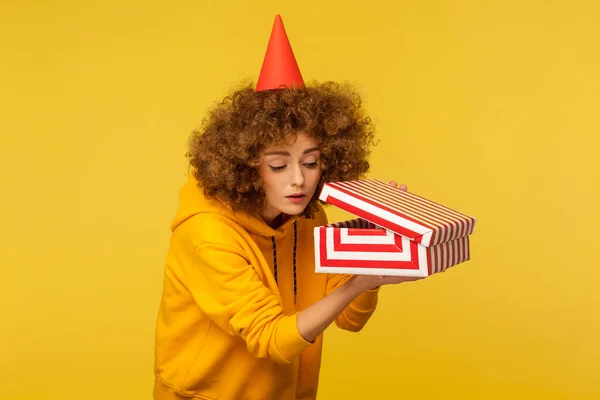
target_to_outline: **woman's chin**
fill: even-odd
[[[285,206],[281,211],[286,214],[289,215],[296,215],[300,214],[305,210],[306,206],[306,204],[300,203],[298,204],[290,204]]]

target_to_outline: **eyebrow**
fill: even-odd
[[[264,156],[273,155],[277,155],[288,156],[292,155],[289,152],[285,151],[269,151],[271,152],[264,153]],[[319,149],[318,147],[314,147],[303,151],[303,154],[307,154],[316,151],[320,150]]]

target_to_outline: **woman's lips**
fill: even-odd
[[[306,197],[306,195],[302,194],[297,194],[293,195],[287,196],[285,197],[292,202],[303,202]]]

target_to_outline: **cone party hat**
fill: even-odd
[[[299,87],[304,87],[304,82],[287,35],[280,15],[277,14],[272,30],[258,81],[256,87],[256,92],[274,89],[279,89],[292,86]]]

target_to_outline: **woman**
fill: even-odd
[[[188,154],[192,168],[188,181],[180,191],[180,206],[172,225],[172,238],[165,266],[164,285],[156,330],[155,399],[316,399],[324,331],[333,321],[342,329],[357,331],[362,329],[376,308],[379,286],[411,280],[415,278],[315,274],[313,227],[328,224],[325,213],[317,198],[324,182],[358,179],[368,171],[369,146],[373,138],[371,120],[364,115],[359,96],[348,87],[329,82],[307,86],[297,80],[259,90],[247,86],[230,95],[210,113],[202,128],[192,135]]]

